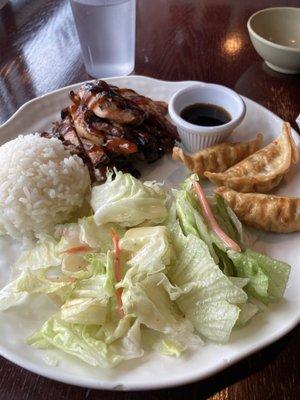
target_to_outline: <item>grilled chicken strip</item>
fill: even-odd
[[[79,134],[93,141],[98,142],[97,136],[110,137],[119,137],[124,138],[131,139],[130,129],[127,128],[121,125],[99,117],[97,116],[90,110],[84,105],[80,104],[80,99],[77,94],[71,91],[69,95],[74,104],[65,109],[65,113],[72,115],[72,119],[74,120],[76,129]],[[90,136],[92,135],[96,136],[95,138]],[[64,116],[62,114],[62,119]]]
[[[115,167],[125,172],[129,172],[137,177],[141,174],[133,167],[132,162],[139,160],[144,160],[148,162],[154,162],[167,153],[171,152],[176,140],[179,140],[176,128],[169,122],[165,116],[167,112],[167,103],[152,100],[130,89],[120,88],[110,85],[103,81],[99,81],[82,85],[78,92],[71,91],[69,95],[72,102],[70,106],[63,110],[61,114],[61,121],[54,124],[52,133],[43,133],[44,137],[57,137],[62,141],[65,147],[82,158],[89,168],[92,181],[104,182],[106,178],[107,169]]]
[[[93,143],[98,144],[103,144],[106,137],[104,132],[96,128],[91,124],[90,120],[92,116],[91,112],[85,106],[73,104],[63,111],[62,118],[66,115],[70,115],[73,122],[74,127],[79,135],[81,137],[89,140]]]
[[[94,83],[88,83],[83,85],[79,90],[77,94],[81,101],[81,104],[86,105],[88,109],[94,112],[99,117],[121,124],[125,124],[140,125],[146,116],[146,113],[140,108],[136,106],[134,102],[121,96],[104,81],[99,80]],[[77,100],[76,95],[72,95],[76,102]]]
[[[179,141],[181,140],[178,135],[177,130],[168,120],[165,116],[168,111],[168,106],[166,102],[160,101],[155,101],[147,97],[140,95],[133,90],[125,88],[118,88],[114,86],[110,86],[119,94],[125,98],[133,102],[144,111],[146,112],[148,116],[144,122],[144,126],[148,126],[155,125],[157,129],[158,129],[167,135]]]
[[[129,125],[125,127],[116,123],[112,123],[96,116],[84,106],[74,104],[64,111],[72,117],[75,129],[80,136],[89,140],[96,144],[106,145],[108,151],[122,155],[137,153],[140,148],[138,158],[146,159],[149,162],[153,162],[160,158],[166,152],[170,152],[174,144],[173,140],[161,134],[159,122],[157,122],[153,116],[149,117],[141,126],[135,127]],[[116,140],[116,136],[121,139]]]
[[[78,139],[76,133],[79,135],[87,151],[92,152],[94,158],[94,152],[97,157],[101,148],[105,153],[114,153],[117,155],[126,155],[133,154],[138,152],[138,147],[135,143],[124,138],[115,136],[115,135],[124,136],[124,131],[108,123],[99,121],[93,121],[93,116],[90,115],[90,111],[74,104],[63,111],[62,114],[63,120],[58,129],[65,129],[64,135],[64,140],[70,140],[69,137],[71,138],[71,142],[76,145],[79,145]]]
[[[151,126],[156,126],[156,129],[160,129],[160,135],[163,136],[162,132],[168,136],[172,137],[176,140],[180,141],[177,130],[168,120],[165,116],[168,111],[168,106],[166,102],[160,101],[155,101],[147,97],[140,95],[133,90],[126,88],[119,88],[115,86],[110,85],[110,87],[120,95],[128,100],[131,100],[137,106],[143,110],[147,115],[146,119],[144,121],[143,125],[149,127],[151,132]]]
[[[135,92],[134,90],[126,88],[118,88],[114,86],[110,85],[110,87],[114,90],[120,95],[127,99],[132,101],[137,105],[143,110],[148,112],[149,113],[158,114],[162,116],[166,115],[168,111],[168,106],[166,102],[160,101],[155,101],[147,97],[141,95]]]
[[[171,138],[174,146],[174,140],[180,141],[180,138],[177,131],[176,127],[169,122],[166,117],[163,116],[150,114],[148,118],[145,121],[143,125],[146,129],[151,131],[152,132],[155,130],[160,137],[163,138]]]
[[[100,164],[105,164],[109,162],[109,158],[103,146],[95,144],[84,138],[80,138],[74,127],[71,117],[67,114],[64,119],[59,123],[55,123],[53,129],[52,134],[47,134],[49,138],[49,135],[57,137],[62,141],[65,147],[69,149],[72,153],[76,153],[83,158],[89,157],[94,167]],[[44,132],[43,136],[46,136]]]
[[[108,85],[102,81],[98,81],[95,83],[89,83],[82,86],[77,93],[71,92],[70,95],[71,100],[77,105],[79,100],[82,104],[86,105],[88,109],[93,111],[97,116],[106,119],[110,122],[122,125],[133,125],[138,126],[142,124],[149,127],[154,126],[159,131],[161,136],[168,136],[176,140],[180,140],[176,128],[169,122],[165,116],[167,109],[166,102],[154,101],[149,98],[140,95],[130,89],[120,89],[112,85]],[[145,129],[151,132],[151,129]]]
[[[61,122],[54,123],[53,126],[52,133],[46,132],[41,133],[40,136],[48,138],[55,137],[62,141],[65,148],[71,152],[71,154],[75,154],[79,156],[87,166],[90,174],[91,182],[99,181],[96,175],[96,167],[100,165],[104,165],[110,161],[104,150],[102,146],[96,145],[84,139],[80,138],[75,129],[72,122],[71,118],[68,114]]]
[[[130,134],[130,130],[123,126],[122,125],[105,120],[93,114],[93,115],[90,121],[92,127],[98,130],[103,132],[107,137],[115,137],[126,138],[130,139],[131,135]]]

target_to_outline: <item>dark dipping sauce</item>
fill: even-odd
[[[192,124],[200,126],[217,126],[222,125],[228,123],[231,119],[231,115],[223,108],[219,106],[212,104],[201,103],[197,103],[186,107],[181,112],[180,116],[186,121]]]

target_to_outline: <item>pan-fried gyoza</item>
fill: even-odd
[[[204,174],[210,181],[219,186],[225,186],[241,192],[257,192],[266,193],[270,191],[279,184],[284,176],[288,171],[292,163],[298,162],[298,151],[291,134],[290,124],[284,122],[282,134],[267,146],[257,151],[237,164],[222,173],[205,172]]]
[[[261,146],[263,138],[261,133],[253,140],[248,142],[237,142],[233,143],[227,142],[221,143],[204,149],[192,154],[186,154],[180,147],[174,147],[172,156],[174,160],[178,160],[184,163],[189,170],[196,173],[203,178],[205,171],[214,172],[223,172],[240,161],[257,151]]]
[[[262,230],[281,233],[286,233],[300,230],[300,198],[275,196],[270,194],[252,193],[239,193],[231,189],[224,187],[215,188],[216,193],[222,196],[227,203],[233,210],[239,219],[246,224]]]

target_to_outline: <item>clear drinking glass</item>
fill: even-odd
[[[77,31],[81,46],[85,67],[87,71],[91,76],[96,78],[122,75],[126,75],[132,72],[134,68],[135,58],[135,30],[136,8],[136,0],[70,0]]]

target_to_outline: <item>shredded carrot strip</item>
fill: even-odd
[[[116,292],[117,296],[117,300],[118,312],[119,317],[121,320],[124,316],[123,306],[122,299],[122,294],[123,290],[122,288],[118,288]]]
[[[121,263],[120,256],[121,250],[120,243],[120,239],[116,231],[112,228],[110,230],[110,234],[112,238],[114,249],[114,263],[115,277],[117,282],[118,282],[122,279],[121,268]],[[124,316],[124,314],[122,300],[122,288],[118,288],[116,292],[117,297],[117,301],[118,313],[121,320]]]
[[[83,246],[78,246],[74,247],[62,252],[62,253],[71,254],[75,254],[81,252],[86,252],[92,249],[90,247],[86,245],[81,245]]]
[[[241,252],[241,250],[240,246],[225,233],[218,224],[214,216],[208,203],[204,193],[199,183],[199,182],[194,181],[196,182],[193,182],[193,186],[196,193],[199,201],[202,207],[203,212],[210,227],[217,236],[224,242],[226,246],[237,252]]]

